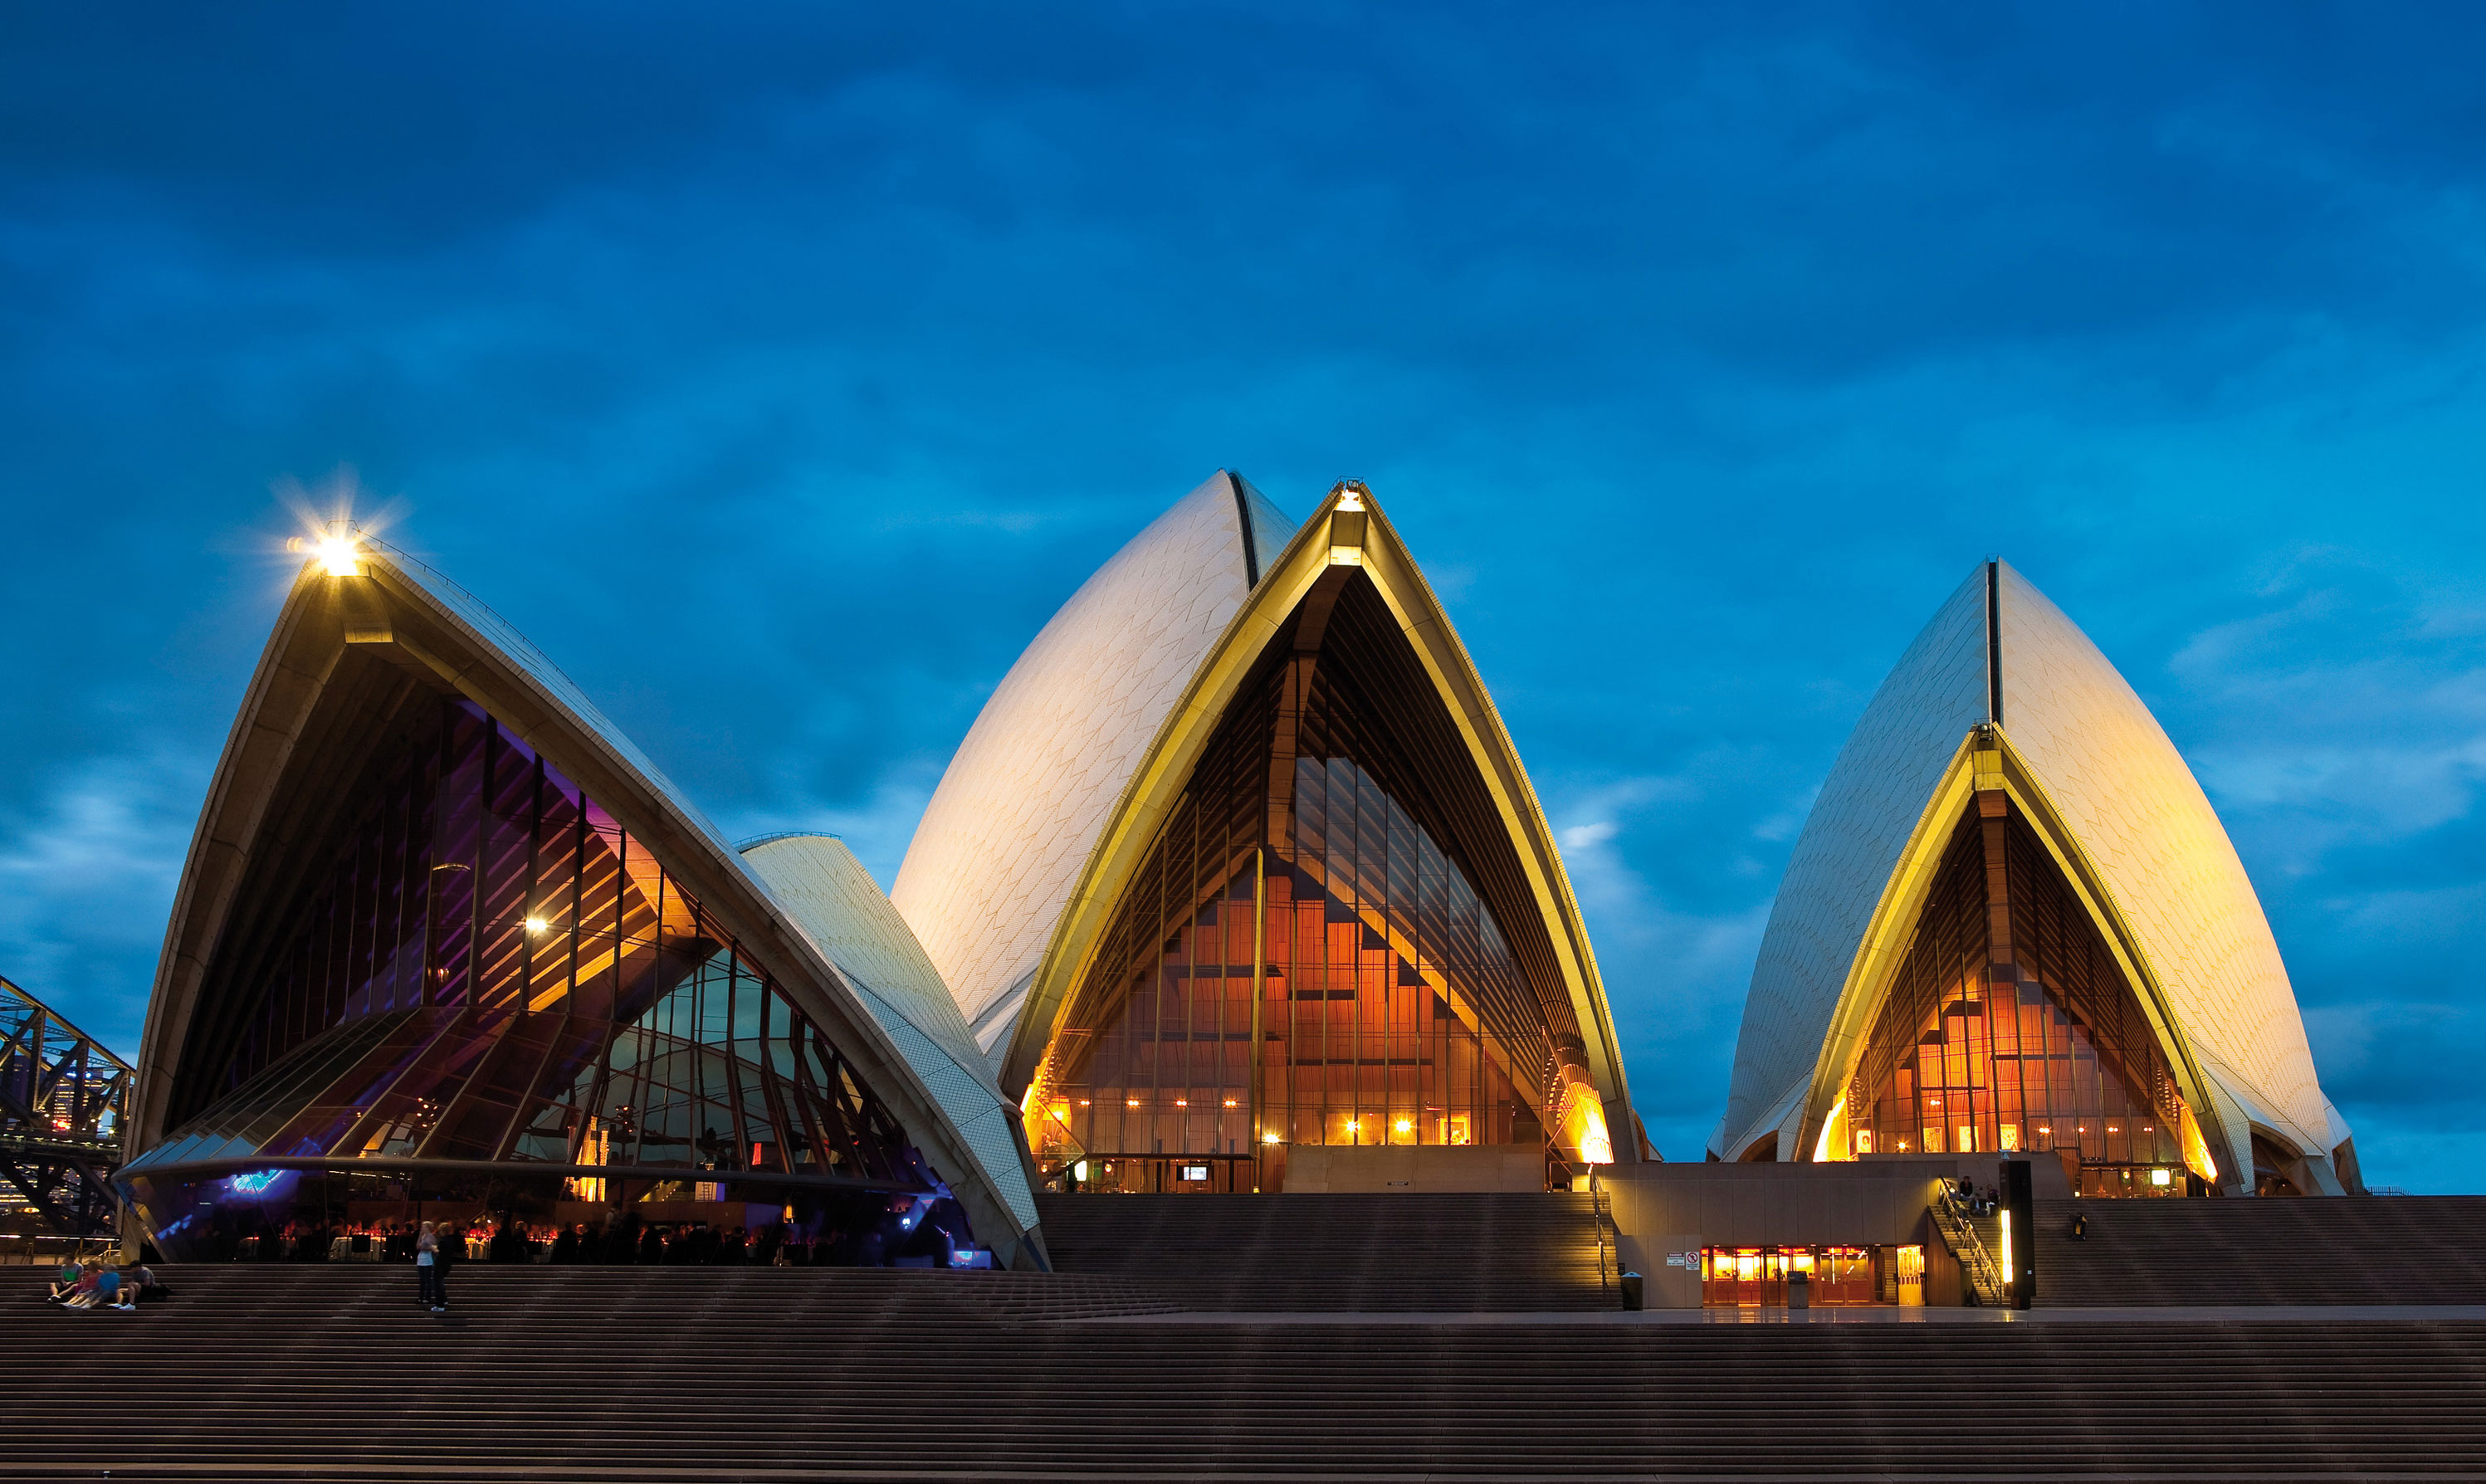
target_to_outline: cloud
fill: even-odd
[[[59,783],[32,815],[8,819],[0,830],[0,949],[9,976],[125,1056],[134,1054],[159,948],[195,816],[195,798],[205,783],[192,758],[166,756],[148,758],[108,757],[91,760]]]
[[[1241,7],[911,16],[771,7],[679,20],[456,5],[278,19],[53,12],[25,21],[0,62],[0,498],[15,522],[0,565],[0,951],[83,1021],[132,1023],[188,827],[283,589],[262,554],[291,526],[270,484],[347,466],[411,508],[396,532],[533,637],[716,818],[737,830],[838,829],[886,881],[942,763],[1014,654],[1096,563],[1215,466],[1234,466],[1297,513],[1340,475],[1367,477],[1450,604],[1556,822],[1660,1141],[1696,1149],[1724,1096],[1743,980],[1785,855],[1841,739],[1916,628],[1980,555],[2008,554],[2097,639],[2158,712],[2224,811],[2319,1029],[2337,1039],[2369,1171],[2438,1157],[2486,1181],[2486,1154],[2419,1137],[2389,1088],[2433,1077],[2421,1035],[2330,1012],[2401,998],[2465,1014],[2484,998],[2467,894],[2486,879],[2477,793],[2486,729],[2486,265],[2474,15],[2233,20],[2218,13],[1569,12],[1358,6],[1305,18]]]

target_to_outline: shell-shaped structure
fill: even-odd
[[[1016,1015],[1081,869],[1146,751],[1205,655],[1295,527],[1241,477],[1220,470],[1145,529],[1084,583],[1038,633],[995,690],[953,756],[915,834],[891,893],[987,1054],[997,1057],[1015,1029]]]
[[[2298,1185],[2334,1190],[2355,1179],[2347,1128],[2322,1093],[2287,973],[2250,879],[2203,790],[2141,700],[2085,635],[2015,569],[1998,562],[1981,566],[1938,611],[1875,694],[1826,780],[1790,859],[1758,954],[1738,1043],[1728,1105],[1710,1148],[1721,1159],[1846,1157],[1823,1153],[1859,1089],[1858,1061],[1924,910],[1940,857],[1982,799],[1988,818],[2023,820],[2045,852],[2152,1029],[2177,1103],[2198,1122],[2221,1187],[2247,1190],[2258,1156],[2292,1161]],[[2027,925],[1998,925],[1994,983],[2002,984],[2005,941]]]
[[[862,1261],[941,1238],[1026,1265],[1043,1262],[1023,1173],[953,1114],[989,1109],[940,1084],[967,1044],[954,1022],[925,1012],[925,988],[883,965],[905,947],[868,908],[836,898],[837,870],[787,873],[797,887],[829,882],[795,909],[545,657],[477,600],[419,562],[371,543],[304,568],[280,614],[216,771],[181,879],[146,1022],[123,1174],[151,1235],[168,1254],[208,1255],[245,1234],[325,1223],[339,1204],[429,1201],[442,1215],[524,1189],[528,1220],[635,1216],[686,1233],[791,1225],[872,1245]],[[850,980],[832,948],[885,980],[875,993]]]
[[[884,1027],[972,1149],[985,1178],[1003,1196],[1024,1227],[1035,1227],[1038,1218],[1008,1110],[954,1002],[906,922],[851,851],[835,835],[779,834],[744,843],[741,853],[785,909],[833,963]]]
[[[1101,570],[1040,634],[981,715],[933,805],[894,893],[972,1022],[1005,1094],[1017,1098],[1042,1177],[1125,1190],[1251,1190],[1335,1178],[1335,1161],[1422,1157],[1478,1181],[1510,1146],[1535,1147],[1545,1180],[1584,1179],[1587,1166],[1642,1156],[1611,1017],[1556,844],[1509,737],[1451,624],[1368,489],[1341,482],[1280,549],[1250,488],[1222,475],[1187,497]],[[1321,1150],[1298,1171],[1292,1150]]]

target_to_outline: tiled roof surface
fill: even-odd
[[[1241,509],[1229,476],[1221,470],[1148,526],[1092,575],[1039,632],[998,686],[953,757],[917,830],[891,894],[989,1055],[1008,1044],[1017,1008],[1086,860],[1145,753],[1198,667],[1249,592]],[[1251,510],[1263,563],[1277,556],[1284,518],[1258,498]]]

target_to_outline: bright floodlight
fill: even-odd
[[[343,577],[361,575],[358,546],[352,539],[341,536],[329,536],[321,539],[317,546],[318,557],[324,563],[328,576]]]

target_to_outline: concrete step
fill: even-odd
[[[2486,1197],[2471,1196],[2085,1199],[2039,1201],[2036,1213],[2037,1303],[2047,1305],[2486,1304]],[[2069,1235],[2075,1214],[2087,1217],[2086,1240],[2074,1242]]]
[[[1110,1275],[1168,1285],[1192,1309],[1266,1311],[1561,1311],[1616,1307],[1620,1297],[1610,1271],[1601,1278],[1593,1205],[1586,1194],[1396,1194],[1379,1195],[1099,1195],[1039,1197],[1043,1232],[1057,1268],[1066,1274]]]
[[[161,1269],[177,1296],[133,1314],[62,1312],[41,1303],[40,1275],[0,1275],[1,1474],[134,1477],[668,1479],[1256,1475],[1263,1477],[2260,1477],[2486,1473],[2486,1323],[2057,1321],[1796,1326],[1645,1324],[1600,1318],[1382,1322],[1053,1317],[1128,1295],[1095,1277],[830,1270],[463,1267],[452,1271],[452,1315],[419,1309],[407,1268],[269,1264]]]

